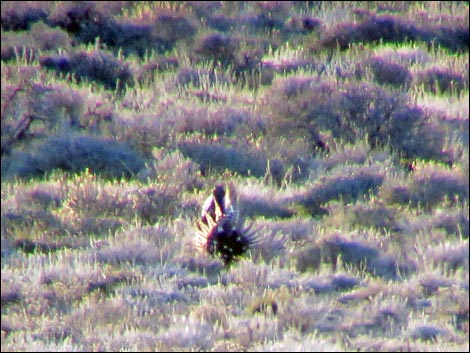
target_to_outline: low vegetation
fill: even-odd
[[[469,2],[7,2],[1,3],[1,176],[1,311],[1,351],[356,351],[468,351],[469,326]],[[230,266],[194,248],[195,222],[206,197],[220,181],[235,185],[244,219],[258,231],[258,245]]]

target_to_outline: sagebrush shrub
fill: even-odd
[[[72,129],[77,129],[80,125],[80,119],[84,113],[85,107],[83,99],[79,92],[62,85],[52,86],[47,86],[40,84],[33,83],[28,78],[16,85],[9,87],[8,93],[2,96],[3,101],[1,126],[2,138],[2,154],[6,152],[10,152],[12,147],[22,145],[29,145],[31,141],[35,140],[36,136],[40,138],[59,131],[68,131]]]
[[[383,233],[387,232],[394,231],[398,228],[397,213],[395,209],[391,207],[388,207],[381,203],[377,203],[365,204],[359,203],[352,206],[347,205],[333,208],[329,218],[326,221],[327,223],[337,227],[343,224],[349,224],[358,229],[366,229],[373,227],[379,230]]]
[[[446,24],[438,25],[427,25],[420,29],[420,38],[430,44],[438,45],[448,49],[452,52],[464,52],[469,50],[469,41],[470,37],[469,32],[469,25],[467,20],[467,23],[457,23],[450,25]]]
[[[244,85],[247,84],[251,89],[257,87],[256,84],[255,78],[260,76],[262,67],[261,60],[263,53],[261,49],[255,50],[245,50],[237,52],[234,59],[234,63],[232,71],[235,81],[240,83]]]
[[[294,213],[293,211],[282,205],[271,200],[265,200],[260,197],[252,196],[245,196],[241,198],[241,212],[248,217],[262,216],[269,219],[286,218],[291,217]]]
[[[78,52],[68,56],[54,56],[50,57],[46,56],[41,58],[40,62],[42,66],[53,69],[59,72],[73,73],[78,81],[85,79],[95,81],[102,84],[108,89],[112,90],[116,89],[121,90],[127,85],[132,87],[135,81],[127,63],[116,60],[112,55],[102,51],[95,51],[90,53],[84,52]]]
[[[159,226],[148,226],[133,230],[124,230],[116,234],[112,243],[107,246],[103,247],[98,251],[97,256],[99,262],[113,264],[122,264],[129,262],[150,266],[152,266],[168,259],[170,252],[165,245],[167,244],[170,237],[167,230]],[[153,296],[148,292],[150,298]]]
[[[179,67],[179,62],[177,58],[173,56],[168,57],[166,56],[157,56],[156,58],[141,66],[137,71],[136,75],[136,79],[142,82],[152,81],[156,72],[157,73],[168,71],[173,71]]]
[[[226,67],[234,62],[235,56],[239,45],[236,40],[232,37],[224,35],[217,33],[210,33],[200,39],[198,43],[196,43],[195,53],[203,59],[207,60],[211,60],[215,64],[219,63],[223,66]]]
[[[176,188],[172,185],[157,185],[154,187],[142,188],[134,195],[133,206],[137,214],[144,223],[145,224],[154,224],[161,218],[173,216],[179,205]]]
[[[244,176],[251,175],[258,177],[264,176],[267,164],[266,159],[255,156],[248,151],[234,148],[226,147],[216,144],[201,144],[189,142],[183,142],[179,144],[179,149],[183,155],[192,159],[200,165],[203,175],[218,172],[222,172],[226,169],[230,170]]]
[[[157,52],[164,52],[171,49],[173,47],[173,43],[166,39],[154,36],[154,27],[150,24],[144,24],[119,21],[108,22],[106,27],[97,29],[98,33],[91,31],[91,33],[83,33],[83,36],[88,36],[86,41],[90,41],[98,36],[99,36],[102,41],[116,52],[122,49],[123,55],[136,54],[141,57],[153,50]]]
[[[416,79],[416,83],[423,86],[427,90],[435,94],[438,93],[444,93],[448,92],[453,93],[461,93],[466,85],[468,89],[468,81],[466,84],[464,77],[452,71],[451,69],[442,67],[433,67],[418,73]]]
[[[308,189],[302,194],[292,197],[290,201],[303,207],[312,214],[321,213],[322,206],[333,200],[341,200],[346,203],[353,202],[363,197],[369,193],[376,193],[384,178],[384,173],[373,167],[364,167],[350,170],[350,175],[346,176],[342,175],[338,176],[332,176],[324,178],[318,183]]]
[[[150,44],[155,50],[164,51],[172,48],[173,43],[169,40],[156,37],[153,33],[154,26],[147,24],[136,24],[119,20],[115,20],[111,18],[113,12],[121,12],[123,6],[116,6],[89,2],[83,3],[62,3],[58,5],[48,18],[48,22],[55,26],[61,27],[74,36],[75,40],[82,43],[94,43],[98,37],[100,42],[115,50],[122,49],[125,54],[135,53],[142,57],[148,49]]]
[[[57,168],[60,169],[73,172],[79,172],[89,168],[93,173],[97,173],[109,178],[131,177],[138,173],[145,165],[141,156],[130,148],[127,144],[113,140],[82,135],[72,136],[63,135],[65,136],[54,136],[49,138],[42,144],[38,146],[34,153],[34,157],[39,167],[40,171],[47,172]]]
[[[400,63],[408,67],[413,64],[424,64],[428,63],[431,59],[430,55],[426,50],[409,46],[405,46],[400,48],[392,48],[386,47],[381,49],[377,51],[377,56],[385,61],[390,62]]]
[[[281,30],[284,28],[284,23],[287,18],[289,14],[291,4],[288,3],[278,2],[254,2],[254,8],[257,13],[253,19],[254,25],[258,28],[262,30],[272,30],[276,29]]]
[[[249,26],[256,31],[263,31],[284,30],[284,20],[281,18],[277,18],[270,13],[262,13],[252,16],[248,16],[244,19],[244,23]]]
[[[288,30],[301,34],[305,35],[309,34],[322,28],[323,24],[321,20],[307,16],[308,15],[304,15],[299,17],[292,17],[286,21],[285,26]]]
[[[337,234],[333,234],[317,241],[311,244],[307,244],[294,252],[295,256],[295,264],[297,269],[302,272],[316,270],[325,263],[330,264],[335,271],[340,269],[339,265],[354,266],[364,270],[376,276],[391,279],[398,279],[399,274],[404,275],[414,270],[413,265],[408,263],[401,263],[393,257],[384,254],[375,247],[362,241],[350,240]],[[358,284],[357,278],[344,278],[340,276],[334,279],[330,284],[312,283],[316,291],[330,291],[343,289],[348,289]]]
[[[1,172],[2,178],[8,179],[12,179],[16,177],[23,178],[28,178],[33,176],[37,176],[42,174],[39,166],[37,161],[30,153],[19,151],[13,151],[11,155],[5,156],[2,155],[1,164]]]
[[[195,36],[197,32],[197,28],[188,18],[188,16],[184,16],[172,14],[163,14],[158,16],[153,29],[155,37],[164,39],[170,42],[173,47],[176,41],[183,39],[189,39]]]
[[[134,82],[133,77],[128,65],[117,60],[111,55],[105,52],[95,51],[97,52],[90,53],[80,52],[70,57],[70,65],[78,80],[85,78],[96,81],[103,84],[107,89],[122,89],[127,85],[132,86]]]
[[[104,16],[96,10],[95,5],[90,2],[88,3],[62,3],[53,10],[48,19],[49,23],[55,26],[59,26],[65,29],[69,32],[75,33],[80,30],[81,25],[83,25],[87,22],[92,21],[93,17],[97,19],[101,18]]]
[[[50,9],[45,3],[25,2],[21,2],[17,3],[13,2],[2,3],[1,20],[1,26],[3,30],[12,30],[16,31],[29,29],[33,23],[46,19],[49,13]]]
[[[276,135],[290,131],[293,137],[305,137],[309,143],[311,149],[319,148],[324,151],[331,140],[325,140],[325,132],[335,139],[353,143],[366,138],[372,148],[388,146],[399,153],[408,158],[443,159],[442,150],[444,143],[443,133],[439,126],[431,123],[430,118],[422,109],[410,105],[406,99],[402,96],[395,95],[375,85],[364,83],[343,83],[321,82],[316,79],[307,77],[303,78],[291,77],[281,81],[271,89],[267,98],[270,103],[270,107],[273,118],[269,127],[271,132]]]
[[[7,32],[1,31],[1,58],[2,62],[4,62],[16,59],[18,57],[28,62],[33,61],[37,57],[38,49],[31,42],[30,36],[22,32],[17,33],[15,32]]]
[[[407,68],[400,65],[392,62],[386,61],[378,57],[374,57],[369,60],[366,65],[370,66],[374,76],[375,81],[381,84],[388,84],[394,86],[401,87],[407,87],[411,84],[412,78],[411,74]]]
[[[55,49],[68,50],[71,46],[71,40],[68,34],[59,28],[52,28],[45,24],[41,22],[31,25],[31,35],[34,40],[35,45],[42,51],[49,51]]]
[[[239,22],[235,19],[229,18],[222,14],[217,14],[219,15],[208,16],[207,18],[207,22],[208,26],[218,31],[223,32],[227,32],[234,29],[238,23]]]
[[[382,41],[387,43],[390,42],[402,42],[406,40],[413,40],[418,38],[419,32],[415,25],[397,17],[388,15],[378,15],[378,16],[371,14],[358,24],[344,23],[338,25],[330,30],[324,32],[317,44],[320,48],[328,48],[333,49],[338,46],[342,49],[348,49],[351,44],[358,43],[365,43]]]
[[[194,2],[187,3],[187,6],[192,9],[199,19],[200,18],[209,18],[212,16],[219,14],[221,7],[222,9],[222,4],[218,2],[196,2],[198,1]],[[233,7],[238,7],[241,5],[233,3],[228,6]]]
[[[468,181],[463,174],[435,165],[431,165],[414,172],[407,181],[399,183],[391,181],[384,184],[379,193],[384,201],[389,204],[409,204],[414,207],[419,206],[429,208],[437,205],[447,200],[453,204],[469,200],[469,185]]]
[[[434,222],[435,227],[443,229],[447,232],[446,233],[452,236],[460,236],[468,239],[470,231],[469,226],[469,216],[468,209],[464,208],[455,212],[449,213],[440,214]]]
[[[39,57],[39,53],[61,49],[68,50],[71,46],[71,40],[67,33],[59,28],[52,28],[41,22],[32,25],[30,31],[10,32],[2,31],[1,36],[2,41],[1,46],[1,57],[2,61],[12,60],[18,58],[30,62]]]
[[[177,186],[181,189],[191,190],[202,187],[202,181],[198,172],[199,170],[199,165],[188,158],[185,158],[178,150],[174,151],[169,151],[165,149],[161,149],[153,148],[152,153],[155,160],[148,170],[139,175],[140,179],[145,179],[149,178],[163,184]]]
[[[429,44],[433,43],[444,47],[454,52],[468,50],[468,44],[469,36],[468,29],[468,24],[456,24],[455,26],[441,25],[424,25],[420,26],[406,19],[386,14],[383,15],[369,14],[358,24],[346,23],[342,23],[329,30],[325,31],[320,39],[315,45],[320,48],[328,48],[333,49],[338,46],[343,50],[348,49],[351,44],[377,42],[381,41],[386,43],[412,41],[423,41]]]

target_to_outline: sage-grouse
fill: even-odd
[[[200,249],[206,251],[212,255],[221,257],[221,258],[227,266],[236,258],[245,253],[257,243],[258,239],[256,235],[256,231],[251,230],[252,225],[243,228],[237,205],[237,198],[233,183],[226,188],[222,185],[216,185],[212,193],[206,200],[202,207],[201,217],[197,222],[196,229],[196,246]]]

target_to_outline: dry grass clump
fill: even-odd
[[[467,241],[459,245],[449,245],[439,246],[433,249],[428,249],[428,254],[432,259],[433,264],[437,265],[442,264],[451,271],[454,271],[460,268],[469,269],[469,256],[468,252],[469,244]]]
[[[214,335],[212,331],[212,326],[202,321],[194,319],[190,317],[179,317],[174,324],[160,332],[158,336],[164,347],[168,348],[173,347],[177,347],[181,349],[193,347],[196,347],[201,350],[206,350],[213,346]]]
[[[156,185],[143,187],[126,187],[121,183],[106,183],[103,179],[91,174],[88,170],[83,173],[72,177],[68,180],[63,176],[53,176],[47,188],[37,188],[23,190],[21,186],[15,196],[6,200],[2,212],[2,235],[16,241],[11,246],[16,247],[28,252],[32,252],[36,249],[45,252],[66,248],[88,245],[88,238],[74,238],[73,235],[96,234],[94,235],[113,233],[124,226],[137,221],[141,224],[153,224],[157,221],[176,214],[178,209],[178,203],[175,191],[171,186]]]
[[[178,73],[175,78],[175,84],[178,86],[182,86],[198,88],[205,88],[220,84],[227,84],[230,80],[222,73],[216,73],[212,70],[198,70],[190,68],[182,68]]]
[[[250,305],[249,310],[252,314],[260,313],[266,315],[276,315],[278,312],[278,305],[275,298],[273,293],[268,292],[261,297],[256,297]]]
[[[153,224],[159,219],[173,215],[176,209],[176,195],[171,186],[158,185],[142,187],[137,186],[125,188],[110,184],[103,186],[98,178],[97,178],[88,171],[77,176],[65,185],[67,191],[64,197],[64,204],[57,212],[60,217],[78,232],[92,232],[100,233],[106,229],[115,229],[122,225],[122,219],[132,220],[135,216],[144,224]]]
[[[180,64],[178,58],[173,56],[169,56],[161,55],[162,56],[157,56],[149,61],[138,69],[135,76],[138,81],[143,83],[148,82],[152,82],[156,73],[160,73],[168,71],[173,71],[177,69]]]
[[[274,341],[261,343],[254,346],[254,349],[258,351],[283,352],[287,351],[298,352],[312,351],[323,352],[340,351],[342,348],[341,344],[337,338],[329,337],[324,337],[315,332],[306,334],[299,332],[296,330],[289,330],[281,339]]]
[[[97,260],[104,263],[115,264],[120,264],[131,263],[140,265],[151,266],[158,264],[162,264],[168,261],[174,254],[176,249],[171,245],[173,236],[165,226],[155,226],[132,230],[124,230],[117,234],[112,238],[108,238],[107,242],[101,245],[96,254]]]

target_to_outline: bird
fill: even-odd
[[[259,238],[258,229],[253,231],[251,223],[248,227],[244,227],[238,207],[238,201],[234,185],[231,183],[227,186],[221,184],[217,184],[210,195],[203,204],[201,214],[196,223],[196,235],[195,239],[197,248],[208,253],[213,256],[221,258],[225,265],[229,265],[235,260],[246,253],[259,242]]]

